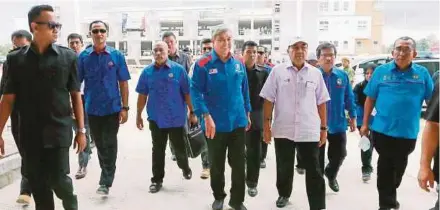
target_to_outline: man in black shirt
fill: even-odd
[[[245,65],[247,70],[249,89],[250,101],[252,109],[250,116],[252,124],[250,129],[246,133],[246,150],[247,172],[246,183],[248,187],[248,193],[251,197],[255,197],[258,193],[257,187],[260,169],[260,159],[262,151],[261,143],[262,141],[263,117],[263,107],[264,99],[259,96],[262,88],[267,78],[269,73],[264,66],[256,65],[257,57],[257,50],[258,44],[252,41],[248,41],[243,44],[242,51]]]
[[[31,199],[31,190],[28,181],[26,173],[26,167],[24,162],[22,158],[21,165],[21,173],[22,177],[20,185],[20,194],[17,200],[17,203],[28,205]],[[9,51],[11,52],[19,48],[26,46],[30,44],[32,40],[32,34],[25,30],[20,30],[13,32],[11,36],[11,40],[13,45],[13,50]],[[23,157],[23,153],[20,142],[19,135],[19,113],[14,108],[11,114],[11,128],[12,134],[16,144],[18,150],[21,157]],[[3,72],[1,80],[1,84],[0,97],[3,92],[3,88],[8,74],[6,62],[3,66]]]
[[[439,81],[437,80],[435,84],[435,87],[432,99],[429,103],[425,116],[426,122],[425,127],[423,132],[422,143],[422,151],[420,163],[420,168],[418,178],[419,182],[419,186],[423,189],[429,192],[429,187],[434,188],[434,180],[439,184],[439,93]],[[437,200],[435,207],[430,210],[439,210],[439,201]],[[432,170],[431,168],[431,163],[434,158],[434,165]]]
[[[72,102],[75,115],[79,128],[76,135],[74,149],[78,144],[78,153],[85,148],[85,131],[82,104],[76,68],[76,55],[72,50],[55,44],[58,32],[61,28],[61,24],[56,21],[53,8],[48,5],[39,5],[33,7],[28,14],[30,30],[33,34],[34,39],[30,46],[23,47],[8,54],[7,58],[8,74],[0,104],[0,135],[1,137],[4,127],[13,107],[20,113],[19,124],[19,132],[23,155],[23,160],[26,164],[27,176],[34,198],[37,210],[55,210],[52,190],[63,202],[64,209],[73,210],[78,210],[77,199],[73,192],[72,181],[69,177],[69,148],[72,143],[72,129],[71,110],[69,96]],[[0,148],[4,155],[4,139],[0,137]]]

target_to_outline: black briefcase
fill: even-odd
[[[185,139],[185,143],[188,157],[195,158],[199,156],[202,152],[206,146],[206,140],[205,135],[200,125],[196,125],[198,126],[192,126],[188,129],[187,134]]]

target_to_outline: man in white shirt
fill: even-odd
[[[295,150],[296,147],[302,161],[302,165],[306,171],[306,186],[310,210],[318,210],[325,209],[325,183],[319,163],[319,147],[325,144],[327,132],[326,103],[330,98],[321,73],[318,69],[305,62],[308,50],[308,44],[303,40],[297,39],[288,47],[288,51],[291,62],[281,64],[274,67],[265,84],[260,94],[261,97],[265,99],[264,106],[264,141],[269,144],[272,136],[274,137],[277,169],[277,180],[276,184],[279,196],[276,205],[279,209],[285,207],[288,203],[291,195],[294,170]],[[273,108],[275,112],[273,123],[273,128],[271,125]]]

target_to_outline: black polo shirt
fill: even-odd
[[[263,107],[264,99],[259,96],[262,88],[263,88],[265,82],[269,74],[264,67],[263,67],[257,65],[252,69],[247,69],[247,73],[249,89],[250,101],[252,109],[252,111],[257,111],[262,110]]]
[[[76,54],[68,48],[53,44],[43,54],[39,54],[33,43],[29,46],[23,47],[8,54],[7,59],[8,76],[7,76],[3,92],[6,94],[15,94],[16,98],[15,103],[15,107],[20,113],[20,137],[24,147],[30,148],[35,147],[70,147],[72,140],[72,127],[70,97],[69,91],[80,91],[80,85],[77,76],[77,67]]]

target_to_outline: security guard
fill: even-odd
[[[249,88],[250,100],[252,111],[250,114],[252,124],[250,129],[246,134],[246,160],[247,172],[246,183],[248,187],[248,193],[251,197],[255,197],[258,193],[257,187],[260,170],[261,152],[263,125],[263,107],[264,99],[259,96],[261,90],[269,74],[268,71],[260,66],[256,65],[257,53],[258,44],[252,41],[246,41],[242,48],[242,52],[247,72]]]
[[[370,127],[372,131],[372,137],[374,141],[374,146],[378,154],[377,175],[377,186],[379,194],[379,202],[380,210],[399,209],[400,205],[397,199],[396,189],[400,186],[408,161],[408,156],[412,153],[415,148],[417,138],[420,127],[420,119],[423,100],[428,100],[431,98],[433,89],[433,82],[428,70],[424,67],[411,62],[417,56],[415,40],[409,37],[400,37],[394,43],[394,48],[392,52],[393,57],[393,61],[377,67],[364,92],[367,96],[364,108],[363,124],[361,130],[361,135],[367,135]],[[376,111],[371,127],[368,123],[373,110],[374,107]]]
[[[155,63],[148,66],[143,70],[135,91],[139,93],[137,105],[137,118],[136,120],[138,129],[143,130],[143,121],[142,114],[148,99],[147,110],[150,129],[153,143],[152,162],[152,168],[153,176],[151,179],[150,192],[155,193],[160,191],[165,173],[165,153],[168,137],[173,144],[175,149],[178,167],[182,170],[184,178],[188,180],[192,178],[192,172],[188,164],[188,156],[187,158],[184,136],[185,132],[183,127],[186,123],[186,105],[187,103],[190,111],[190,118],[192,124],[197,124],[197,119],[193,111],[189,94],[189,78],[182,66],[172,61],[168,60],[168,48],[165,42],[157,42],[153,48]]]
[[[94,141],[98,151],[98,155],[100,166],[102,171],[99,183],[100,187],[97,190],[97,194],[104,195],[109,195],[109,189],[113,183],[116,168],[116,164],[118,145],[117,136],[119,129],[119,125],[123,124],[127,121],[129,108],[128,103],[128,82],[130,75],[123,54],[119,51],[106,45],[106,41],[108,28],[107,24],[100,20],[90,22],[89,29],[94,43],[93,47],[86,48],[79,56],[78,67],[78,71],[80,82],[84,82],[85,87],[84,92],[86,111],[89,118],[89,124]]]
[[[25,163],[22,158],[21,165],[21,174],[22,176],[20,186],[20,193],[17,202],[22,204],[29,205],[31,198],[31,190],[28,181],[26,173],[26,167]],[[30,45],[32,38],[32,34],[25,30],[19,30],[14,32],[13,32],[11,36],[11,40],[13,45],[13,49],[9,52],[10,54],[13,50],[17,50],[18,48]],[[23,156],[23,152],[19,137],[19,114],[15,108],[11,114],[11,129],[16,145],[21,157]],[[5,62],[3,65],[3,72],[1,80],[1,85],[0,98],[4,87],[8,73],[7,70],[7,66]]]
[[[207,54],[198,60],[194,68],[191,89],[191,95],[196,115],[204,117],[204,125],[201,125],[205,131],[208,138],[208,147],[211,166],[210,174],[211,176],[211,186],[215,200],[212,205],[212,210],[218,210],[223,209],[223,205],[226,194],[224,190],[225,182],[224,171],[227,152],[230,165],[232,169],[232,179],[231,198],[228,204],[235,210],[247,210],[243,204],[245,196],[245,131],[249,129],[250,123],[249,113],[251,111],[246,70],[243,64],[232,56],[230,52],[233,41],[231,29],[220,27],[213,32],[213,38],[214,50],[209,54]]]
[[[71,110],[69,94],[73,104],[73,108],[77,121],[78,131],[75,138],[75,148],[79,143],[78,152],[82,151],[85,146],[85,131],[82,104],[76,68],[76,56],[74,52],[67,48],[53,44],[56,40],[57,34],[61,27],[60,23],[56,22],[56,18],[52,7],[48,5],[39,5],[31,8],[28,14],[30,30],[33,34],[34,39],[30,46],[20,48],[10,53],[7,57],[8,74],[4,90],[4,94],[0,103],[0,130],[2,131],[14,105],[20,115],[19,121],[19,133],[27,175],[33,194],[37,210],[55,210],[52,190],[63,202],[64,209],[73,210],[78,209],[77,198],[73,191],[72,181],[68,175],[70,171],[69,166],[69,148],[72,143],[72,130]],[[4,154],[4,142],[0,137],[0,147]]]
[[[256,66],[259,68],[265,69],[269,74],[273,68],[267,64],[266,59],[267,55],[266,50],[266,48],[262,46],[259,46],[257,49],[257,53],[258,53],[257,57]],[[261,157],[260,168],[266,168],[266,164],[265,160],[267,156],[267,150],[268,144],[267,144],[263,141],[261,141]]]
[[[323,77],[327,88],[330,95],[330,99],[327,103],[328,135],[328,156],[329,162],[324,170],[325,146],[321,147],[320,156],[320,160],[321,168],[328,179],[329,188],[338,193],[339,187],[336,177],[340,167],[347,154],[346,147],[347,138],[346,137],[347,121],[345,115],[345,110],[349,111],[350,119],[350,131],[354,132],[356,128],[356,111],[354,101],[354,97],[348,75],[342,69],[334,68],[334,61],[337,54],[336,48],[333,44],[325,42],[319,45],[316,50],[316,54],[318,58]]]

